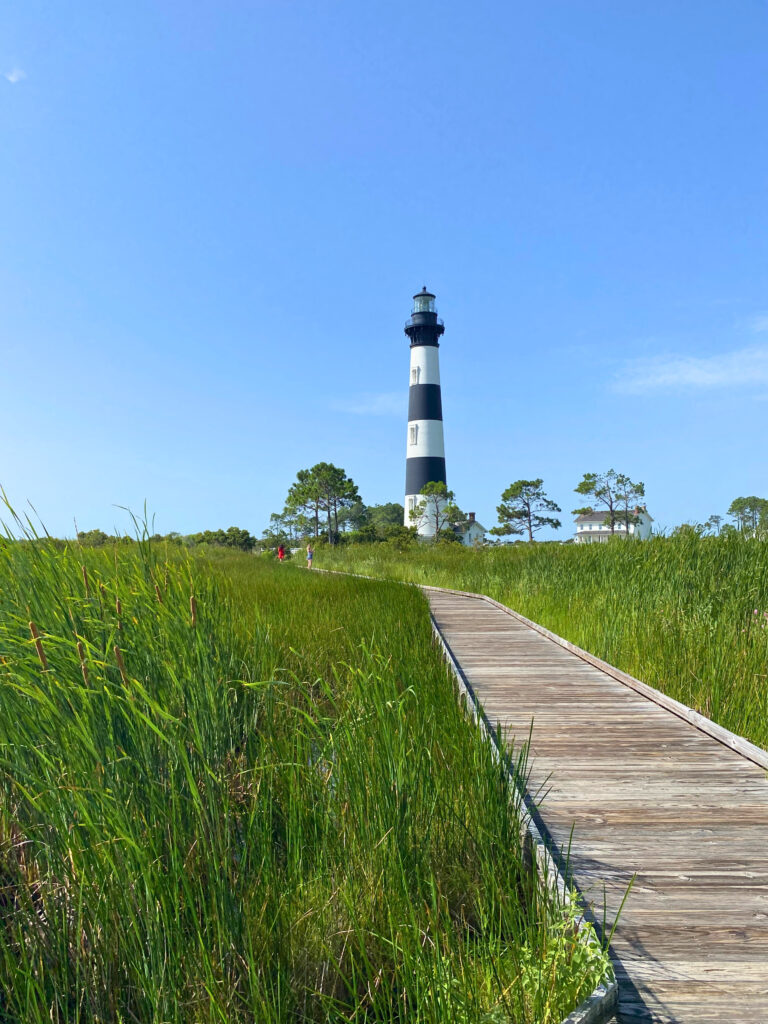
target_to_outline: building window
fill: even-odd
[[[420,379],[421,367],[417,366],[411,369],[411,385],[419,385]]]
[[[408,507],[409,511],[413,511],[415,507],[415,499],[411,496],[408,500]]]
[[[416,445],[418,442],[418,424],[410,424],[409,427],[409,443],[412,445]]]

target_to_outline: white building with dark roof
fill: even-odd
[[[639,520],[635,523],[630,522],[628,529],[624,521],[617,519],[612,533],[609,523],[606,523],[607,513],[605,509],[581,514],[575,519],[576,527],[575,543],[587,543],[604,542],[613,537],[634,537],[638,539],[647,539],[651,536],[653,520],[645,506],[638,506],[633,513]]]
[[[483,543],[487,530],[476,520],[474,511],[467,514],[467,519],[461,522],[452,524],[452,528],[462,542],[466,546],[474,546]]]

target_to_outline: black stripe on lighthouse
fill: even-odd
[[[406,495],[418,495],[427,483],[434,482],[446,483],[446,465],[444,457],[427,456],[407,458],[406,463],[406,482],[405,491]]]
[[[441,388],[439,384],[419,384],[409,386],[409,404],[408,417],[409,421],[424,420],[442,420]]]

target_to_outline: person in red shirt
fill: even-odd
[[[284,545],[280,544],[278,547],[277,554],[278,560],[283,563],[285,556],[285,550]]]

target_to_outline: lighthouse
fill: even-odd
[[[446,476],[438,350],[440,337],[444,332],[443,322],[438,318],[435,303],[435,296],[424,288],[414,296],[413,312],[405,325],[405,332],[410,340],[410,375],[404,518],[405,526],[413,525],[410,513],[418,503],[420,491],[429,482],[446,483]],[[422,522],[417,529],[421,536],[434,535],[434,523]]]

